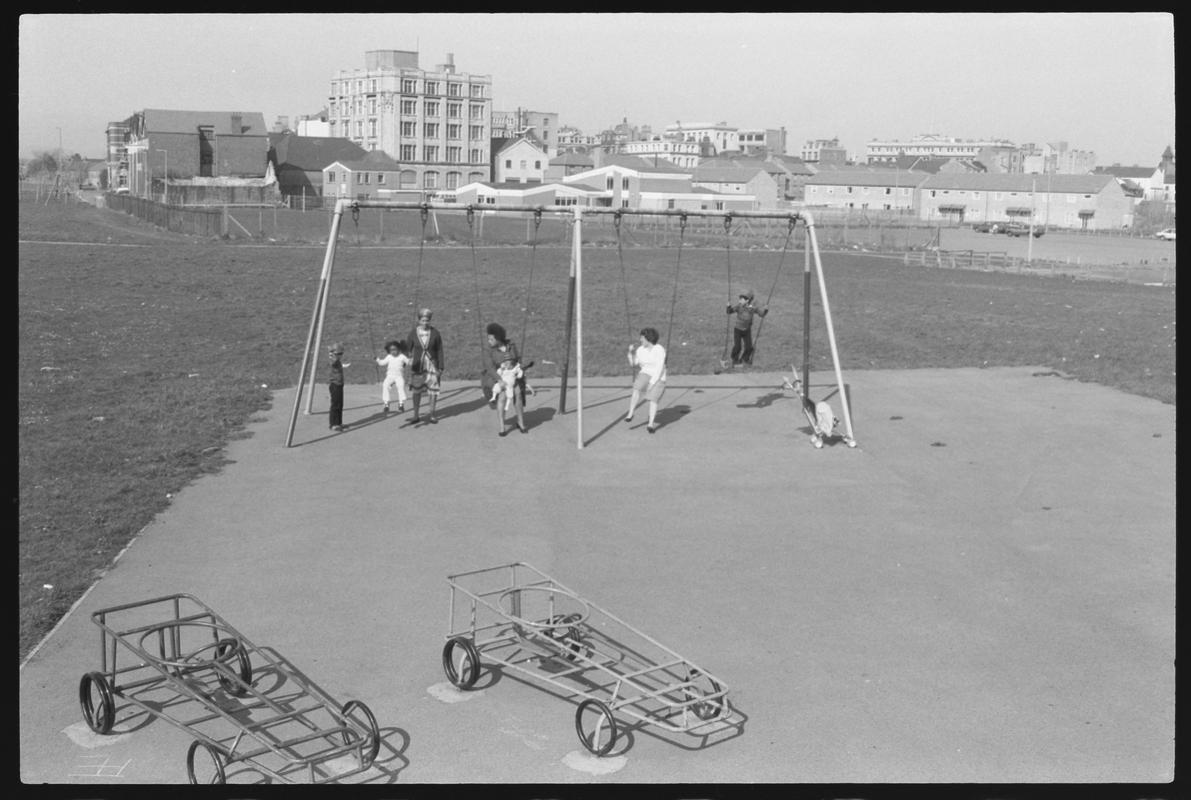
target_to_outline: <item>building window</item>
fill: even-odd
[[[453,119],[457,119],[461,117],[461,111],[462,105],[459,103],[447,103],[447,116]]]
[[[448,96],[453,97],[458,97],[462,96],[462,87],[460,83],[448,82]]]
[[[412,161],[416,159],[416,149],[415,145],[402,145],[400,151],[401,159],[405,161]]]
[[[365,172],[358,174],[357,181],[358,184],[369,184],[369,174]]]
[[[423,177],[423,187],[427,189],[437,188],[438,184],[438,173],[434,171],[427,171]]]
[[[416,188],[417,180],[417,173],[413,170],[404,170],[399,174],[400,186],[402,188],[409,189]]]
[[[484,115],[483,116],[484,107],[481,105],[472,105],[470,108],[470,118],[473,120],[482,120]]]
[[[401,102],[401,113],[404,115],[416,115],[416,101],[407,99],[403,99]]]
[[[457,172],[448,172],[446,175],[446,189],[457,189],[459,185],[461,174]]]
[[[425,94],[430,95],[438,95],[438,83],[435,81],[429,81],[429,80],[425,82]]]
[[[521,170],[525,170],[527,165],[527,161],[525,160],[520,160],[519,163],[519,169]]]
[[[470,163],[478,163],[484,160],[482,150],[477,148],[474,148],[469,151],[470,159]]]
[[[439,148],[436,146],[425,146],[425,160],[429,162],[435,162],[439,160],[438,152]]]
[[[505,168],[507,169],[511,169],[512,162],[511,159],[506,159],[505,162]]]
[[[456,140],[460,139],[462,126],[458,124],[447,124],[447,136],[449,139]]]
[[[477,125],[471,125],[469,128],[469,139],[474,140],[481,140],[483,137],[483,126]]]
[[[630,181],[627,175],[622,178],[622,190],[628,190]]]
[[[377,173],[377,184],[385,184],[385,173]]]
[[[416,123],[412,121],[403,121],[401,124],[401,135],[404,137],[414,137],[416,134]]]
[[[439,123],[424,123],[424,136],[427,138],[438,138],[439,134]]]
[[[326,180],[330,183],[334,183],[336,179],[336,175],[335,171],[328,171]]]
[[[377,124],[375,119],[369,119],[369,137],[376,137],[376,124]]]
[[[541,169],[541,161],[539,160],[535,160],[534,165],[535,165],[535,169]]]
[[[363,138],[363,120],[358,120],[355,125],[356,133],[356,138]]]
[[[416,81],[412,79],[402,79],[401,84],[401,91],[404,93],[412,94],[416,93]]]
[[[440,103],[436,101],[427,101],[425,104],[426,116],[439,116]]]
[[[450,163],[459,163],[461,160],[462,148],[455,146],[447,147],[447,161]]]
[[[470,88],[470,96],[473,98],[480,98],[484,97],[484,89],[483,85],[473,84]]]
[[[606,180],[606,187],[608,190],[612,190],[615,184],[613,176],[609,175]]]
[[[375,115],[377,106],[375,98],[370,98],[368,103],[369,109],[369,114]]]

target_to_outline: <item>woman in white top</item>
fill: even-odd
[[[628,413],[624,422],[630,422],[643,393],[649,404],[647,431],[651,434],[657,430],[656,417],[659,402],[665,390],[666,372],[666,353],[664,347],[658,344],[659,335],[656,329],[649,327],[641,329],[639,344],[630,346],[628,352],[629,364],[640,368],[633,382]]]

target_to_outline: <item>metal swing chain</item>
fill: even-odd
[[[679,241],[675,271],[675,275],[667,334],[666,345],[665,347],[668,360],[671,341],[674,316],[677,298],[682,251],[687,223],[687,215],[681,212],[679,219],[680,236]]]
[[[370,352],[374,354],[376,350],[372,326],[372,319],[370,311],[370,306],[366,291],[364,301],[364,307],[370,348]],[[359,218],[360,210],[358,202],[353,202],[351,208],[357,248],[360,244],[359,231]],[[376,357],[372,354],[371,359],[373,361],[378,383],[381,379],[379,366],[376,362]]]
[[[724,221],[728,292],[728,304],[731,305],[733,300],[732,293],[731,252],[730,246],[731,236],[732,215],[729,211],[725,216]],[[732,321],[730,313],[727,317],[723,350],[721,357],[721,362],[726,362],[728,357],[732,326]]]
[[[419,309],[418,303],[423,262],[426,226],[428,217],[428,204],[422,204],[420,213],[421,219],[421,235],[419,245],[419,250],[413,304],[415,314]]]
[[[483,370],[486,354],[486,344],[482,336],[482,326],[479,283],[478,278],[478,265],[476,253],[475,238],[474,211],[473,206],[469,205],[466,212],[466,216],[469,227],[470,248],[473,267],[473,284],[475,296],[475,320],[476,336],[480,349],[480,365]]]
[[[614,212],[613,220],[617,238],[617,249],[621,275],[626,317],[626,323],[628,327],[628,340],[633,341],[634,333],[630,310],[628,284],[623,255],[621,229],[622,213],[619,209]]]
[[[797,216],[791,216],[788,221],[788,228],[777,269],[766,300],[765,308],[768,309],[778,281],[784,265],[784,261],[796,226],[797,220]],[[757,329],[757,334],[754,340],[753,347],[755,354],[763,329],[766,316],[761,316]]]
[[[522,334],[520,340],[521,356],[527,351],[528,319],[536,260],[536,249],[538,242],[538,233],[542,218],[542,212],[540,208],[534,210],[534,234],[531,246],[531,260],[523,316]]]

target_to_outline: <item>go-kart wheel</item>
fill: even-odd
[[[236,682],[217,669],[217,678],[220,686],[228,693],[238,697],[243,697],[248,693],[247,686],[251,685],[253,672],[250,660],[241,642],[234,638],[223,638],[217,643],[215,649],[215,659],[225,664],[232,658],[233,654],[238,662],[239,677],[243,685]]]
[[[575,726],[579,739],[586,749],[597,756],[604,756],[613,748],[618,736],[618,730],[616,722],[607,706],[599,700],[587,699],[580,704],[575,714]]]
[[[83,716],[89,727],[95,732],[102,735],[110,732],[115,722],[115,707],[113,693],[105,675],[97,670],[85,674],[79,682],[79,701]]]
[[[702,721],[710,721],[718,718],[725,712],[726,702],[721,692],[722,688],[715,680],[705,675],[692,673],[687,679],[693,684],[683,689],[687,700],[697,700],[688,706],[693,714]]]
[[[226,779],[224,764],[224,756],[220,750],[198,739],[191,742],[187,754],[187,771],[190,784],[226,784]],[[200,759],[196,762],[196,755],[201,748],[207,757]],[[209,772],[211,777],[203,779]]]
[[[365,704],[356,700],[350,700],[342,707],[342,715],[366,730],[365,745],[362,752],[363,760],[361,765],[365,768],[371,766],[380,751],[380,739],[379,728],[375,716]],[[345,730],[343,735],[345,744],[351,742],[349,735]],[[353,713],[358,716],[353,717]]]
[[[475,684],[479,676],[480,668],[480,660],[478,652],[472,642],[465,637],[457,636],[447,641],[442,653],[442,663],[444,671],[449,681],[459,689],[469,689]],[[456,650],[462,651],[456,664]]]

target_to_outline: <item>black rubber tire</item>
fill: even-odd
[[[371,766],[379,753],[380,745],[380,734],[377,721],[372,711],[363,702],[356,700],[349,700],[343,707],[341,713],[346,718],[350,716],[353,711],[360,711],[366,719],[369,730],[370,744],[363,750],[363,767],[367,768]],[[351,743],[346,731],[343,735],[345,743]]]
[[[102,735],[109,734],[115,722],[115,706],[113,692],[105,675],[97,670],[86,674],[80,679],[79,690],[79,701],[84,719],[93,731]],[[99,694],[99,707],[95,706],[91,691],[93,685]]]
[[[618,738],[618,729],[615,719],[606,705],[598,700],[589,698],[579,704],[575,717],[575,727],[579,740],[587,750],[598,757],[603,756],[611,751]],[[609,732],[609,738],[605,744],[599,745],[594,736],[590,742],[583,728],[583,714],[589,708],[593,709],[602,717]]]
[[[200,740],[193,740],[188,749],[186,758],[188,779],[191,785],[199,785],[195,773],[195,755],[200,747],[207,751],[210,756],[215,768],[215,778],[209,783],[213,785],[226,783],[226,776],[224,766],[224,758],[221,751]]]
[[[456,636],[447,641],[442,652],[442,663],[445,674],[449,681],[458,688],[466,690],[472,688],[478,679],[480,671],[480,660],[478,652],[473,643],[467,638],[460,636]],[[466,658],[464,664],[471,667],[460,670],[456,669],[453,658],[453,654],[456,647],[463,648]]]
[[[215,659],[221,661],[229,657],[229,650],[234,649],[239,668],[239,676],[244,686],[239,685],[225,676],[222,672],[217,670],[217,676],[219,684],[225,691],[234,696],[242,697],[248,694],[246,686],[251,685],[253,672],[250,660],[241,642],[234,638],[226,638],[219,641],[215,648]]]

